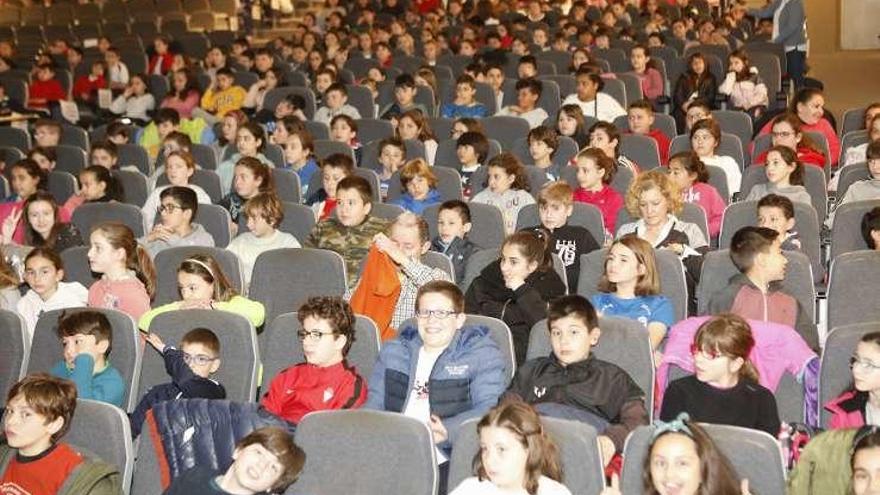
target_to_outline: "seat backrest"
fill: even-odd
[[[6,396],[9,390],[19,379],[23,377],[27,368],[30,349],[29,334],[21,317],[15,312],[7,310],[0,310],[0,338],[5,344],[0,348],[0,407],[5,406]]]
[[[135,322],[129,315],[115,310],[94,308],[72,308],[70,309],[52,310],[42,313],[35,327],[27,369],[28,374],[35,372],[49,372],[53,366],[62,360],[63,352],[60,339],[57,334],[58,320],[64,312],[75,313],[88,310],[103,313],[110,322],[112,335],[112,346],[108,361],[121,375],[126,386],[123,402],[123,410],[132,411],[139,397],[137,393],[142,354],[141,344]]]
[[[852,373],[850,369],[850,361],[861,338],[868,333],[876,332],[878,328],[878,322],[874,322],[846,325],[834,328],[826,338],[821,357],[819,388],[819,426],[828,429],[832,414],[823,406],[852,386]]]
[[[838,187],[837,185],[836,196],[837,203],[839,206],[848,189],[856,182],[863,180],[871,179],[871,178],[868,168],[865,163],[855,163],[842,167],[839,172]]]
[[[493,116],[484,118],[481,122],[486,133],[487,138],[496,140],[502,145],[503,149],[511,149],[515,144],[516,140],[528,134],[530,130],[528,121],[520,117],[504,116]]]
[[[264,97],[263,108],[274,112],[276,106],[289,94],[294,94],[302,96],[305,101],[305,106],[302,111],[308,119],[312,119],[316,110],[315,96],[311,89],[306,87],[288,86],[274,88],[268,91]]]
[[[211,170],[196,169],[191,179],[191,183],[202,188],[214,204],[219,203],[223,196],[220,179],[216,172]],[[163,174],[156,179],[156,187],[170,184],[169,183],[167,176]]]
[[[667,297],[674,306],[676,322],[685,319],[687,315],[688,290],[685,282],[684,269],[681,261],[675,253],[667,249],[655,250],[657,266],[659,270],[661,294]],[[588,298],[594,294],[598,293],[598,283],[604,272],[608,248],[597,250],[582,256],[578,281],[577,293]]]
[[[113,174],[119,181],[124,192],[124,202],[139,208],[143,207],[149,194],[148,178],[138,171],[126,170],[114,170]]]
[[[87,158],[86,151],[78,146],[73,146],[60,144],[55,148],[56,154],[56,170],[67,172],[77,177],[79,173],[87,164]]]
[[[103,461],[117,467],[122,478],[122,485],[124,493],[128,494],[133,472],[135,456],[131,436],[130,422],[125,411],[108,403],[85,399],[77,399],[76,412],[71,420],[70,429],[65,435],[64,440],[76,447],[80,447],[95,455]]]
[[[716,153],[720,156],[729,156],[735,160],[741,171],[745,168],[743,149],[741,142],[738,136],[734,134],[723,132]],[[670,157],[680,152],[692,150],[691,140],[689,135],[683,134],[672,139],[669,152]]]
[[[69,282],[78,282],[86,287],[90,287],[92,283],[98,280],[99,276],[91,271],[87,253],[90,246],[74,246],[66,249],[60,253],[65,268],[64,277],[64,281]]]
[[[72,196],[76,193],[77,185],[77,179],[72,175],[66,172],[53,170],[48,174],[47,181],[47,188],[50,193],[55,199],[58,204],[63,204]]]
[[[736,473],[738,479],[748,479],[751,493],[774,494],[784,494],[786,488],[782,452],[775,438],[763,431],[727,425],[701,424],[720,451],[730,462]],[[655,427],[651,426],[641,426],[632,432],[626,442],[623,454],[624,462],[620,480],[622,493],[633,494],[642,493],[642,476],[644,463],[648,453]]]
[[[266,321],[271,321],[280,314],[294,311],[311,296],[326,295],[343,296],[347,286],[345,264],[342,257],[333,251],[305,248],[299,249],[286,248],[267,251],[259,255],[254,265],[249,298],[263,303],[266,310]]]
[[[271,382],[279,373],[292,366],[306,361],[303,353],[302,342],[296,333],[303,329],[298,320],[297,311],[277,316],[258,337],[264,379],[263,392],[267,391]],[[348,364],[355,367],[357,371],[364,380],[368,380],[378,356],[380,345],[379,333],[374,322],[366,316],[356,314],[353,343],[346,357]]]
[[[30,136],[25,130],[14,127],[0,127],[0,141],[5,146],[15,147],[23,154],[27,153],[31,147],[31,141]]]
[[[580,495],[598,495],[604,488],[603,464],[598,448],[596,429],[585,423],[560,419],[542,415],[541,420],[543,428],[557,446],[563,474],[562,483],[573,493]],[[480,418],[474,418],[461,424],[454,438],[453,450],[450,462],[448,485],[451,490],[465,479],[474,475],[472,464],[475,456],[480,453],[480,441],[477,429]]]
[[[151,172],[150,167],[150,160],[145,148],[135,143],[126,143],[117,146],[118,158],[118,167],[134,166],[142,173],[148,176]]]
[[[226,277],[237,293],[241,294],[243,285],[241,264],[236,255],[230,251],[218,247],[196,246],[178,246],[165,249],[156,254],[154,261],[157,275],[157,286],[153,305],[157,307],[172,302],[180,300],[178,288],[177,272],[182,262],[197,254],[208,255],[215,259]]]
[[[172,311],[157,315],[150,324],[149,332],[159,334],[165,343],[179,343],[184,335],[192,329],[206,328],[214,332],[219,339],[221,348],[220,355],[221,365],[212,378],[224,386],[227,400],[243,402],[252,402],[256,399],[258,373],[260,364],[256,335],[253,325],[244,317],[234,313],[223,311],[189,309]],[[163,360],[159,353],[151,349],[145,349],[138,391],[141,398],[151,387],[169,381]]]
[[[396,493],[412,495],[435,495],[438,485],[437,462],[432,434],[424,422],[400,414],[365,410],[337,410],[316,412],[306,415],[297,427],[296,443],[309,454],[300,478],[285,493],[289,495],[300,495],[318,493],[326,495],[348,495],[354,493]]]
[[[193,143],[190,150],[195,162],[202,168],[208,170],[216,170],[218,163],[217,154],[213,147],[203,144],[197,143]]]
[[[869,200],[849,202],[841,205],[835,210],[834,224],[832,229],[830,255],[832,260],[845,253],[869,248],[861,234],[861,222],[864,215],[873,209],[880,206],[880,199]]]
[[[143,237],[145,230],[143,216],[139,208],[129,204],[109,202],[111,203],[85,203],[75,209],[71,220],[86,239],[90,235],[94,226],[103,222],[112,221],[121,222],[130,228],[136,238]]]
[[[358,128],[358,138],[361,142],[368,143],[381,140],[394,135],[394,128],[389,120],[385,120],[372,118],[362,118],[356,121]]]
[[[229,212],[221,206],[214,204],[200,204],[196,215],[193,222],[202,225],[205,229],[214,239],[215,246],[225,248],[229,243],[231,239],[230,220]]]
[[[747,152],[746,148],[752,139],[753,131],[753,125],[750,116],[744,112],[733,110],[714,110],[711,112],[713,117],[718,123],[724,133],[729,133],[737,136],[743,147],[743,156],[747,166],[751,162],[750,157]]]
[[[602,213],[595,205],[579,202],[573,203],[573,211],[567,222],[570,225],[578,226],[586,228],[596,241],[600,244],[604,241],[605,235]],[[516,226],[517,230],[540,225],[541,223],[537,204],[531,204],[523,207],[518,214]]]
[[[852,131],[861,130],[865,128],[865,113],[868,107],[860,107],[848,109],[844,112],[841,126],[840,135],[843,136]]]
[[[845,325],[875,321],[880,321],[880,308],[875,297],[865,297],[865,288],[872,288],[880,286],[880,251],[858,251],[840,255],[832,260],[827,293],[828,307],[828,328],[834,328]]]
[[[620,142],[620,153],[638,164],[642,170],[650,170],[661,166],[660,157],[656,141],[647,136],[630,134],[622,134]]]
[[[291,170],[275,168],[271,170],[279,199],[285,202],[298,203],[302,203],[302,187],[298,173]]]
[[[468,204],[471,213],[472,227],[468,239],[477,246],[481,248],[496,248],[500,247],[505,237],[503,218],[501,212],[496,206],[472,202]],[[426,208],[422,215],[428,222],[430,235],[432,239],[438,235],[437,223],[440,205],[433,205]]]

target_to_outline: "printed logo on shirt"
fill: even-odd
[[[546,392],[546,387],[539,387],[535,386],[533,392],[536,398],[540,398],[544,396]]]
[[[563,263],[563,265],[567,267],[572,265],[576,259],[576,242],[572,240],[564,240],[556,239],[556,251]]]
[[[103,300],[103,307],[107,309],[118,309],[119,305],[119,297],[109,293],[104,295]]]
[[[330,401],[334,396],[334,390],[329,387],[323,391],[323,402],[326,403]]]
[[[19,485],[13,482],[7,482],[0,484],[0,493],[7,495],[31,495],[31,493]]]
[[[465,364],[461,365],[449,365],[445,366],[445,372],[451,376],[456,376],[465,375],[469,369],[469,365]]]
[[[413,389],[416,395],[415,396],[416,400],[427,400],[429,396],[429,383],[416,380],[414,384]]]

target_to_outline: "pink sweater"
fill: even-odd
[[[682,192],[684,201],[690,203],[695,203],[702,207],[707,216],[709,231],[711,237],[716,237],[719,235],[724,211],[727,206],[716,189],[711,185],[706,183],[696,182],[692,187],[687,190]]]
[[[123,280],[113,281],[103,278],[94,283],[89,289],[88,298],[88,306],[122,311],[133,317],[136,321],[150,309],[150,298],[143,283],[135,277]]]
[[[580,187],[575,190],[573,196],[574,201],[591,204],[599,208],[603,216],[603,221],[607,236],[613,237],[615,230],[616,218],[621,207],[623,207],[624,201],[623,196],[608,185],[606,183],[601,190],[597,192],[591,192],[586,189]]]

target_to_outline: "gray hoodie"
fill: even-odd
[[[215,246],[215,241],[211,234],[207,232],[204,227],[197,223],[193,223],[191,233],[184,237],[175,236],[167,241],[161,240],[147,241],[145,237],[138,240],[147,250],[151,257],[155,257],[157,253],[167,248],[181,246],[206,246],[211,247]]]

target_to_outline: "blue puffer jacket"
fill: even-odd
[[[460,424],[467,419],[481,416],[497,403],[507,384],[503,354],[490,336],[488,327],[465,327],[457,331],[451,342],[435,363],[429,383],[431,412],[442,420],[451,441]],[[416,327],[407,327],[401,331],[397,338],[383,345],[369,381],[368,399],[364,408],[397,412],[403,412],[414,383],[419,353],[422,346],[422,340]],[[452,445],[447,441],[439,446],[447,451]]]
[[[442,198],[440,193],[437,189],[431,188],[425,198],[421,200],[416,199],[408,192],[393,200],[390,203],[401,207],[418,215],[421,215],[426,208],[435,204],[438,204],[442,202]]]
[[[243,403],[226,400],[196,399],[179,399],[156,403],[151,410],[151,414],[162,443],[170,475],[172,480],[185,471],[197,465],[219,471],[226,469],[232,462],[232,454],[238,441],[254,430],[266,426],[278,426],[289,428],[288,424],[260,407],[258,403]]]

